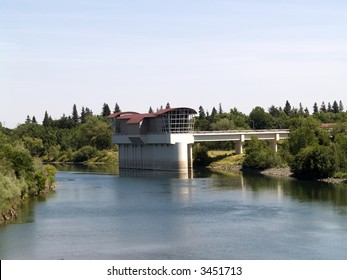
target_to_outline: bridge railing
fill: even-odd
[[[193,134],[220,134],[235,133],[240,134],[266,133],[288,133],[291,131],[288,129],[259,129],[255,130],[226,130],[220,131],[222,130],[214,131],[193,131]]]

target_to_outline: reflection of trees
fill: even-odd
[[[244,175],[244,179],[247,189],[254,191],[261,191],[267,189],[275,189],[280,186],[283,190],[283,194],[297,200],[301,202],[326,202],[334,206],[347,206],[347,188],[344,186],[329,184],[321,182],[315,181],[296,180],[292,179],[284,178],[275,178],[261,175],[257,174],[248,174]]]

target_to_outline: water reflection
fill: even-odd
[[[347,258],[347,187],[309,181],[301,181],[285,178],[273,178],[260,175],[199,170],[195,171],[193,176],[170,172],[140,172],[130,171],[124,172],[114,168],[64,165],[62,169],[57,175],[57,181],[61,184],[49,196],[24,205],[18,222],[23,224],[9,225],[0,229],[0,258],[5,259],[162,259],[338,259]]]
[[[113,165],[109,164],[80,164],[70,163],[72,164],[67,163],[59,164],[58,163],[53,165],[60,171],[75,172],[94,173],[119,175],[119,169],[117,164]]]

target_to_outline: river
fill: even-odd
[[[118,174],[117,170],[105,170],[61,168],[55,179],[59,185],[53,192],[46,196],[27,203],[21,208],[17,222],[0,227],[0,259],[146,259],[339,259],[347,259],[347,186],[307,181],[298,181],[286,178],[273,178],[252,174],[245,175],[229,173],[195,172],[193,179],[173,173],[147,172]]]

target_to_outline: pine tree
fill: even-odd
[[[333,113],[335,113],[335,114],[339,112],[339,106],[336,100],[335,102],[334,100],[332,108]]]
[[[33,116],[31,122],[37,124],[37,120],[36,120],[35,116]]]
[[[72,120],[75,121],[73,122],[77,124],[79,121],[79,116],[77,110],[76,104],[74,104],[73,107],[72,116]]]
[[[326,113],[327,111],[326,106],[324,102],[323,101],[320,108],[320,112],[322,113]]]
[[[154,113],[154,112],[151,106],[150,105],[148,113]]]
[[[28,114],[25,122],[27,124],[31,123],[31,119],[29,115]]]
[[[292,110],[292,108],[288,100],[287,99],[285,106],[283,110],[287,116],[289,116]]]
[[[223,114],[223,111],[221,103],[219,103],[219,111],[218,112],[220,115]]]
[[[104,103],[103,105],[102,112],[102,116],[103,116],[105,117],[110,115],[111,113],[110,109],[108,105],[109,104]]]
[[[330,102],[328,102],[327,112],[328,112],[332,113],[333,111],[332,107]]]
[[[85,123],[86,118],[86,114],[84,106],[82,106],[81,113],[81,118],[80,116],[81,123]]]
[[[170,109],[171,108],[169,102],[167,102],[166,107],[166,109]]]
[[[344,107],[342,102],[340,99],[339,106],[339,112],[343,112],[344,111]]]
[[[45,113],[43,121],[43,126],[47,127],[50,126],[50,125],[52,121],[52,119],[48,114],[46,110]]]
[[[117,113],[121,112],[121,110],[117,102],[115,105],[115,107],[113,113]]]
[[[313,114],[317,114],[318,112],[318,107],[317,103],[314,103],[313,110]]]
[[[211,116],[214,117],[216,114],[217,116],[217,111],[215,107],[212,108]]]
[[[206,117],[206,115],[203,107],[201,105],[199,108],[199,118],[202,119]]]
[[[85,117],[92,116],[93,116],[93,114],[92,110],[90,110],[87,106],[85,109]]]

